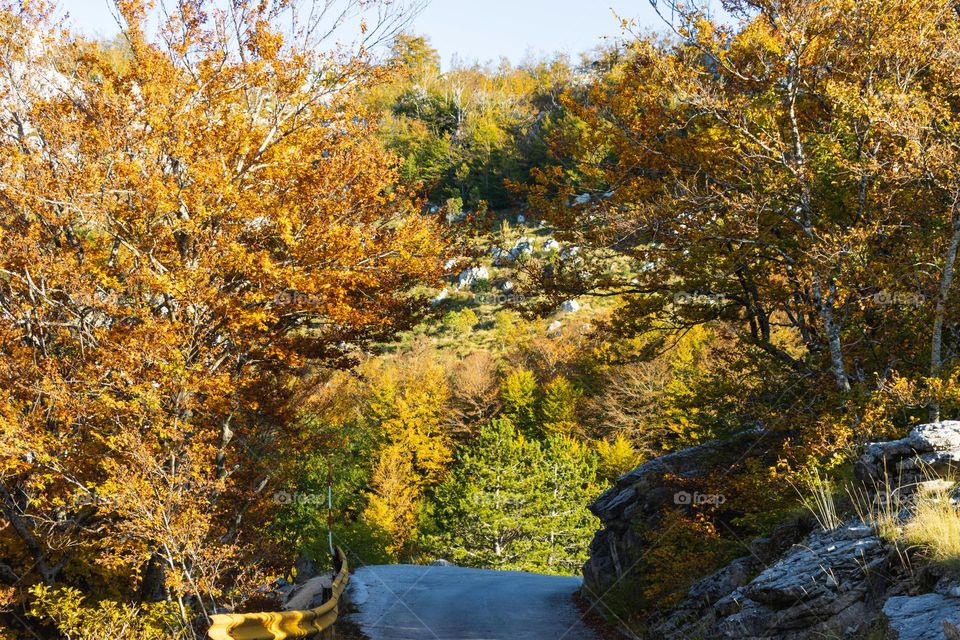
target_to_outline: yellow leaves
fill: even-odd
[[[270,23],[266,20],[261,19],[257,21],[256,26],[247,45],[250,51],[265,60],[274,60],[279,53],[283,44],[283,36],[279,31],[275,31]]]
[[[616,435],[613,440],[601,440],[596,442],[596,450],[599,458],[598,465],[598,476],[609,482],[613,481],[624,473],[631,470],[640,463],[641,457],[626,437],[622,433]]]
[[[90,528],[71,528],[58,548],[96,549],[105,565],[95,563],[93,552],[76,561],[95,578],[108,563],[130,592],[144,558],[164,545],[172,588],[180,595],[208,598],[222,590],[232,570],[249,558],[241,545],[268,516],[264,496],[253,489],[275,470],[273,457],[284,455],[294,375],[311,359],[336,360],[408,323],[417,312],[402,298],[412,285],[437,278],[442,250],[435,222],[419,217],[407,194],[396,188],[395,160],[382,149],[349,89],[334,91],[323,74],[363,78],[359,60],[318,69],[318,55],[293,50],[259,4],[242,3],[240,32],[250,37],[239,46],[203,16],[212,2],[186,3],[175,24],[176,44],[147,33],[147,2],[123,0],[119,9],[133,27],[116,46],[100,46],[51,35],[49,45],[68,74],[61,76],[41,58],[28,60],[31,75],[60,81],[59,91],[32,85],[22,86],[24,137],[8,136],[0,143],[0,191],[8,223],[0,235],[0,277],[6,312],[0,326],[1,439],[0,470],[38,488],[31,506],[36,523],[62,517],[42,510],[50,504],[69,509],[78,484],[107,498]],[[385,420],[389,430],[416,446],[417,456],[408,460],[420,479],[439,477],[449,459],[449,447],[437,437],[438,411],[424,410],[447,393],[435,383],[429,392],[409,386]],[[236,543],[224,541],[239,512],[245,515]],[[0,71],[24,62],[0,56]],[[4,42],[15,36],[0,25]]]
[[[371,479],[372,490],[368,497],[368,503],[364,513],[365,520],[389,533],[392,542],[386,547],[389,553],[396,556],[416,534],[416,521],[420,505],[421,489],[414,475],[413,468],[408,456],[399,445],[390,445],[381,451]]]
[[[32,617],[53,623],[65,637],[78,638],[85,640],[186,640],[194,635],[188,624],[179,618],[177,606],[174,602],[145,603],[135,606],[107,599],[96,602],[88,601],[79,590],[67,587],[53,589],[43,585],[36,585],[30,589],[31,600],[28,614]]]

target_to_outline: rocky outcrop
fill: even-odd
[[[703,635],[711,631],[718,634],[717,625],[724,617],[739,611],[738,601],[730,597],[747,585],[766,568],[775,563],[780,556],[812,528],[813,520],[809,518],[799,518],[776,526],[769,536],[756,539],[749,544],[749,554],[736,559],[715,573],[699,581],[692,586],[683,602],[668,617],[653,625],[651,637],[680,640],[695,637],[712,637]],[[740,601],[746,597],[739,594]]]
[[[810,519],[800,518],[783,524],[748,545],[749,553],[694,584],[680,604],[669,611],[649,618],[645,637],[669,640],[704,638],[724,640],[804,640],[816,638],[883,638],[887,640],[960,640],[960,583],[935,565],[905,570],[902,549],[893,549],[869,526],[854,521],[832,530],[815,529]],[[727,442],[713,442],[652,460],[624,475],[590,507],[604,525],[591,544],[591,556],[584,569],[584,595],[597,600],[628,573],[648,549],[639,531],[655,530],[665,508],[699,501],[703,496],[677,491],[676,480],[707,480],[715,470],[736,463],[747,449],[771,449],[771,442],[757,442],[765,433],[745,433]],[[856,478],[878,491],[890,486],[908,492],[929,483],[930,472],[949,479],[960,464],[960,420],[916,426],[905,439],[867,445],[855,466]]]
[[[589,559],[584,567],[584,594],[589,598],[597,599],[625,576],[650,549],[638,531],[657,527],[664,508],[685,508],[702,499],[722,500],[705,484],[712,473],[722,473],[743,460],[748,453],[775,442],[770,433],[750,430],[725,441],[713,441],[651,460],[622,476],[590,505],[590,510],[600,519],[602,526],[591,543]]]
[[[695,585],[684,603],[668,618],[654,627],[652,637],[675,639],[702,637],[730,640],[769,639],[797,640],[814,637],[842,637],[857,631],[874,617],[876,595],[885,585],[888,557],[884,545],[868,526],[853,524],[835,530],[814,532],[800,544],[791,547],[780,559],[766,567],[761,557],[751,556],[739,559],[721,571]],[[735,578],[717,580],[719,576],[729,575],[732,567]],[[707,600],[699,596],[705,592],[711,594]],[[761,568],[758,574],[753,572],[759,564]]]
[[[929,479],[931,473],[944,477],[953,477],[960,463],[960,421],[944,421],[939,423],[923,424],[913,428],[906,438],[867,445],[855,465],[855,476],[870,488],[886,484],[907,490],[920,484]]]

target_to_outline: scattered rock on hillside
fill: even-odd
[[[490,277],[489,272],[485,267],[479,266],[481,267],[471,267],[461,272],[458,277],[457,286],[460,289],[471,287],[481,280],[486,280]]]
[[[513,262],[523,255],[527,255],[533,253],[533,239],[521,236],[515,243],[511,249],[507,250],[500,247],[492,247],[491,252],[495,265],[504,265]]]
[[[566,313],[572,313],[578,311],[582,306],[575,300],[567,300],[562,303],[560,308],[561,312]]]

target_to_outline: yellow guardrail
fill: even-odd
[[[330,628],[335,622],[338,616],[339,599],[349,580],[348,568],[345,554],[338,548],[337,555],[340,560],[341,567],[331,586],[332,594],[331,598],[315,609],[243,614],[216,614],[211,617],[212,623],[207,635],[213,640],[282,640],[288,638],[302,638]]]

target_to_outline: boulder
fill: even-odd
[[[947,476],[953,475],[960,460],[960,421],[949,420],[937,423],[924,424],[913,427],[907,437],[892,441],[868,444],[855,464],[854,472],[857,478],[869,488],[881,486],[887,484],[906,490],[917,487],[929,479],[930,472]]]
[[[689,508],[693,496],[667,481],[666,476],[695,483],[702,480],[715,470],[725,470],[743,460],[746,451],[774,448],[775,435],[761,430],[752,430],[739,433],[726,440],[712,441],[650,460],[622,476],[588,507],[600,520],[602,529],[595,534],[590,546],[589,558],[583,569],[585,597],[595,599],[619,582],[650,550],[638,531],[657,528],[664,508]],[[701,494],[710,495],[709,487],[701,487]],[[688,496],[690,501],[683,504]]]
[[[494,265],[504,265],[513,262],[523,255],[530,255],[533,251],[533,241],[531,238],[523,237],[516,241],[512,248],[508,250],[498,247],[491,248],[491,254],[494,260]]]
[[[473,286],[478,282],[482,280],[486,280],[490,278],[489,271],[484,267],[481,266],[477,267],[471,267],[462,271],[458,276],[457,285],[458,289],[468,288]]]
[[[332,586],[335,576],[331,571],[311,578],[298,586],[292,592],[288,593],[283,605],[283,610],[303,610],[315,608],[323,604]]]
[[[575,300],[568,300],[561,303],[560,311],[564,313],[573,313],[579,310],[582,306]]]

